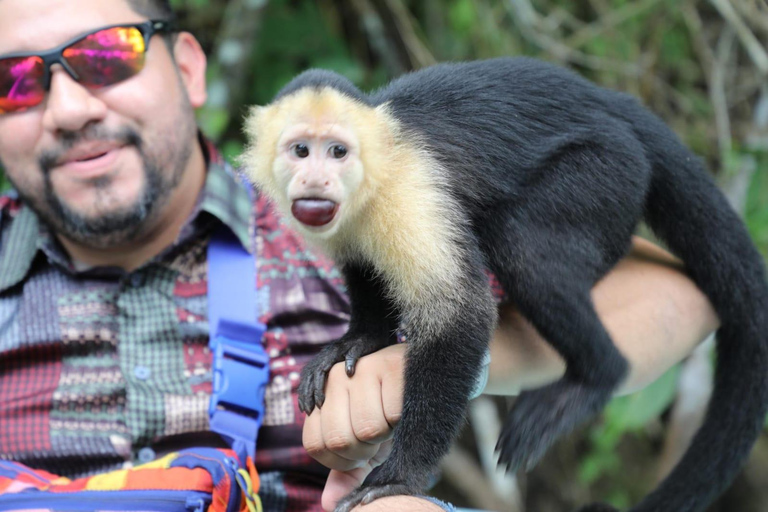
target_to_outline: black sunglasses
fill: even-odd
[[[145,56],[150,40],[156,33],[169,33],[175,31],[171,22],[159,20],[152,20],[142,23],[114,25],[100,28],[79,36],[53,49],[40,53],[22,53],[0,56],[0,115],[25,109],[41,103],[50,87],[51,76],[50,67],[54,64],[60,64],[73,79],[90,88],[97,88],[115,84],[137,74],[144,66]]]

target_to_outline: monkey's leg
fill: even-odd
[[[364,485],[339,502],[336,512],[348,512],[360,503],[366,504],[381,497],[404,494],[415,494],[423,492],[431,476],[459,433],[470,394],[480,372],[484,353],[495,326],[497,309],[491,295],[479,252],[476,246],[466,251],[473,253],[462,266],[467,272],[456,282],[452,296],[439,296],[404,310],[407,345],[403,409],[401,419],[394,431],[393,447],[390,456],[366,481]]]
[[[606,265],[602,250],[588,238],[578,235],[542,231],[526,238],[529,246],[515,250],[513,265],[499,272],[499,279],[520,311],[547,341],[566,361],[566,374],[561,380],[542,388],[521,393],[505,421],[497,447],[500,452],[500,462],[510,470],[531,469],[556,439],[571,431],[600,412],[627,373],[627,362],[618,351],[598,317],[591,302],[590,290]]]
[[[526,177],[514,199],[486,213],[487,224],[479,225],[480,237],[491,268],[512,301],[543,337],[566,361],[566,373],[561,380],[543,388],[521,393],[509,414],[498,443],[500,462],[512,469],[532,467],[557,438],[571,431],[600,412],[627,373],[627,362],[619,352],[596,314],[591,299],[591,288],[629,249],[632,233],[643,211],[644,194],[650,175],[650,167],[644,156],[644,149],[624,124],[605,115],[591,119],[600,127],[587,134],[563,132],[564,141],[549,152]]]
[[[323,348],[302,370],[298,393],[300,410],[308,414],[317,406],[322,407],[325,398],[324,388],[328,373],[335,363],[345,361],[347,375],[351,377],[354,373],[356,364],[359,358],[395,343],[398,324],[398,315],[395,305],[387,298],[382,281],[372,270],[355,265],[346,265],[343,270],[351,301],[351,317],[349,329],[341,338]]]

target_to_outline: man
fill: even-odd
[[[69,476],[90,474],[152,459],[159,453],[188,446],[221,443],[206,428],[211,375],[206,312],[206,245],[212,230],[224,223],[257,258],[263,319],[270,327],[263,342],[271,358],[271,376],[256,460],[265,510],[318,510],[321,498],[325,510],[364,478],[385,454],[400,411],[404,346],[394,346],[362,359],[355,377],[349,380],[337,366],[330,375],[325,406],[305,419],[297,411],[295,395],[299,369],[318,348],[343,333],[349,315],[338,272],[281,225],[262,197],[250,197],[210,147],[198,138],[193,111],[205,102],[205,57],[193,35],[170,32],[146,21],[169,19],[168,2],[147,0],[0,0],[0,161],[20,198],[3,198],[0,231],[0,456]],[[625,386],[639,387],[682,358],[718,324],[709,304],[664,252],[638,241],[632,255],[597,286],[594,296],[600,314],[634,368]],[[489,391],[508,393],[557,378],[563,365],[512,308],[504,305],[493,346]],[[72,40],[91,33],[99,44],[130,45],[126,62],[95,63],[76,59],[89,42]],[[370,504],[365,510],[441,510],[436,504],[416,497],[393,497]],[[70,71],[58,60],[49,66],[25,54],[42,53],[72,41],[65,54]],[[308,452],[332,471],[329,477],[301,448],[301,434]],[[149,42],[145,52],[138,25]],[[40,79],[50,72],[49,89]],[[118,24],[119,30],[100,30]]]

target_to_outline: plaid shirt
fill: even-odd
[[[84,476],[151,459],[154,455],[194,445],[221,445],[217,435],[208,432],[207,408],[211,389],[211,357],[208,349],[207,294],[207,242],[213,229],[223,222],[250,252],[256,251],[261,320],[269,327],[263,341],[271,360],[264,423],[259,433],[256,464],[260,473],[265,511],[319,510],[320,495],[327,471],[306,455],[301,442],[302,416],[297,407],[297,386],[301,367],[323,345],[344,334],[349,321],[349,306],[339,271],[325,258],[307,248],[299,237],[282,224],[266,200],[258,195],[253,200],[213,150],[210,154],[206,182],[195,209],[175,244],[134,272],[102,267],[78,271],[56,240],[30,209],[10,195],[0,200],[0,457],[71,477]]]

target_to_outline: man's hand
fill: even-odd
[[[351,379],[345,375],[343,363],[336,364],[329,373],[325,391],[326,398],[322,409],[315,408],[305,421],[303,432],[303,443],[309,454],[331,470],[322,498],[322,507],[330,512],[338,500],[360,485],[370,472],[384,461],[390,452],[393,429],[399,420],[402,410],[405,346],[398,343],[362,358],[358,361],[355,374]],[[417,498],[401,496],[378,500],[358,510],[372,512],[380,509],[387,500],[399,500],[397,510],[437,511],[442,509],[431,503]]]

